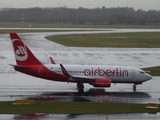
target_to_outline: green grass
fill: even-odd
[[[2,109],[0,109],[0,114],[23,114],[42,113],[47,113],[66,114],[84,114],[101,113],[137,113],[156,112],[160,112],[160,109],[149,109],[144,107],[148,106],[146,104],[142,104],[116,103],[99,103],[81,102],[63,102],[45,101],[36,101],[36,103],[35,104],[25,105],[12,105],[13,102],[0,102],[0,105]]]
[[[0,28],[17,28],[22,26],[21,23],[17,23],[9,22],[0,22]]]
[[[158,66],[156,67],[145,68],[142,70],[147,71],[148,71],[149,74],[153,76],[160,76],[160,66]]]
[[[152,32],[148,33],[143,32],[145,33],[114,33],[92,34],[84,34],[66,35],[57,35],[45,37],[48,39],[58,43],[66,46],[81,47],[112,47],[129,48],[160,48],[160,33],[158,32]]]

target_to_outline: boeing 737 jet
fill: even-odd
[[[15,33],[10,33],[10,35],[12,43],[16,61],[17,65],[12,65],[16,71],[17,71],[33,76],[53,81],[66,82],[70,82],[77,83],[77,87],[79,91],[83,91],[84,87],[83,83],[87,83],[94,86],[95,87],[110,87],[112,82],[113,83],[133,83],[133,89],[136,90],[136,85],[141,84],[146,81],[150,80],[152,77],[144,71],[140,69],[131,67],[121,66],[115,66],[95,65],[70,65],[56,64],[54,60],[50,57],[50,59],[51,63],[47,64],[44,64],[39,61],[30,50],[23,42],[19,36]]]

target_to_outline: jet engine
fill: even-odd
[[[111,85],[111,80],[109,79],[96,79],[94,82],[93,86],[96,87],[110,87]]]

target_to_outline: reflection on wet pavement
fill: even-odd
[[[88,91],[83,93],[75,92],[47,92],[39,95],[27,97],[26,99],[31,99],[45,101],[62,101],[79,102],[103,102],[124,103],[134,103],[138,102],[138,103],[144,99],[150,98],[150,97],[147,93],[139,92],[105,92],[105,89],[91,89]]]
[[[83,93],[77,92],[76,84],[72,83],[68,84],[66,83],[54,82],[41,79],[37,79],[37,78],[33,79],[33,77],[18,73],[20,74],[10,75],[12,77],[8,78],[8,73],[7,75],[5,74],[1,75],[0,84],[0,101],[13,101],[17,99],[31,99],[49,101],[47,100],[56,101],[74,101],[95,102],[103,102],[124,103],[146,103],[151,102],[160,103],[159,97],[160,99],[159,93],[160,87],[159,89],[160,80],[159,82],[160,77],[153,77],[153,80],[147,82],[141,85],[137,86],[137,90],[135,93],[132,89],[132,84],[119,84],[113,85],[109,88],[102,89],[98,88],[93,88],[93,86],[86,84],[85,83],[85,88]]]
[[[0,115],[0,118],[4,120],[72,120],[70,119],[75,120],[120,120],[118,119],[125,120],[159,120],[160,118],[160,113],[134,113],[118,114],[54,114],[38,113],[34,113],[36,114],[19,115]]]

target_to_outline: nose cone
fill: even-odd
[[[148,80],[152,79],[152,76],[151,75],[146,73],[146,79]]]

